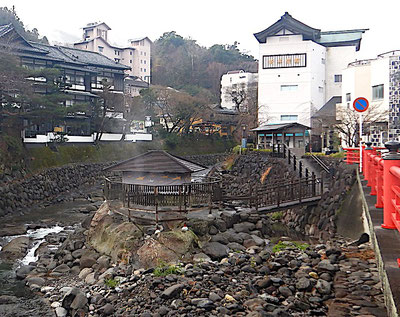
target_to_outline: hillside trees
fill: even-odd
[[[46,36],[40,37],[40,35],[37,29],[35,27],[31,30],[27,30],[17,14],[14,6],[10,9],[6,7],[0,7],[0,25],[4,25],[7,24],[12,23],[13,25],[19,33],[23,35],[26,40],[30,41],[39,42],[43,43],[48,44],[48,40]]]
[[[201,46],[193,39],[186,39],[172,31],[164,33],[161,37],[154,42],[154,51],[152,65],[152,82],[158,85],[168,86],[185,91],[194,96],[201,96],[201,98],[207,98],[211,101],[218,102],[220,93],[220,80],[222,75],[228,71],[238,69],[242,69],[246,71],[257,71],[257,63],[252,56],[241,53],[238,48],[236,42],[232,45],[223,45],[217,44],[207,49]]]

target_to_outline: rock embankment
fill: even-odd
[[[86,315],[91,317],[110,316],[270,316],[348,316],[363,315],[385,316],[381,287],[373,254],[369,246],[350,246],[338,237],[335,243],[314,245],[292,242],[287,238],[281,238],[279,243],[272,243],[268,236],[270,232],[268,218],[241,208],[235,210],[224,210],[217,216],[188,220],[188,230],[177,229],[185,236],[190,235],[192,239],[182,240],[175,230],[155,232],[151,227],[140,227],[141,235],[134,234],[131,239],[123,234],[111,243],[116,247],[104,246],[116,228],[125,224],[116,217],[117,223],[113,224],[108,211],[91,221],[111,231],[97,231],[95,240],[100,244],[93,250],[93,242],[87,241],[85,229],[78,229],[66,239],[58,250],[43,252],[37,264],[29,268],[25,276],[19,274],[33,290],[41,292],[55,310],[57,316],[75,316]],[[106,254],[98,253],[100,245]],[[171,259],[167,257],[172,254],[176,256]]]
[[[341,210],[342,205],[356,180],[356,171],[353,166],[346,165],[345,163],[338,160],[334,160],[329,162],[333,173],[329,185],[329,189],[323,193],[321,200],[316,207],[306,207],[291,209],[284,212],[281,221],[291,228],[299,232],[303,232],[307,235],[317,237],[325,241],[333,237],[337,231],[336,222],[338,214]]]
[[[16,180],[14,182],[5,184],[0,187],[0,216],[2,216],[25,209],[32,207],[32,205],[46,201],[49,201],[58,197],[58,201],[63,199],[59,195],[63,193],[67,193],[72,190],[86,183],[92,183],[97,179],[104,174],[102,170],[107,164],[77,164],[54,168],[49,169],[26,179]]]
[[[297,176],[287,165],[284,159],[276,158],[271,157],[267,154],[259,152],[252,152],[248,154],[239,156],[235,161],[230,170],[223,174],[223,189],[226,194],[236,196],[247,195],[258,186],[262,184],[273,184],[276,182],[284,180],[289,181],[297,177]]]

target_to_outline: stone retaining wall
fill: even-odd
[[[212,166],[216,164],[225,160],[229,154],[225,153],[216,153],[218,154],[213,154],[195,155],[185,156],[185,158],[192,161],[205,166]]]
[[[299,232],[319,238],[325,241],[333,236],[337,232],[336,221],[342,205],[356,180],[356,165],[346,165],[344,162],[338,161],[331,162],[334,173],[333,178],[330,183],[329,190],[324,193],[321,200],[317,206],[311,207],[305,207],[290,209],[283,212],[282,222]]]
[[[54,198],[63,192],[67,192],[78,187],[83,184],[93,182],[99,177],[103,175],[103,168],[108,165],[103,163],[99,164],[88,163],[86,164],[76,164],[60,167],[48,169],[29,178],[17,180],[0,186],[0,216],[2,216],[31,207],[33,205],[44,201],[48,201]]]

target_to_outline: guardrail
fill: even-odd
[[[345,162],[350,165],[359,163],[360,159],[360,149],[358,148],[343,148],[343,149],[345,152]]]
[[[400,143],[396,141],[390,141],[385,144],[385,148],[371,148],[371,143],[366,143],[367,147],[363,148],[363,155],[365,155],[365,165],[362,172],[365,180],[367,180],[367,186],[371,187],[370,195],[376,196],[375,208],[383,208],[383,219],[382,228],[387,229],[397,229],[400,233],[400,154],[398,151],[400,147]],[[389,152],[382,154],[383,149],[389,150]],[[396,259],[400,268],[400,258]]]

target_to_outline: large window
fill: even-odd
[[[98,45],[98,50],[99,52],[103,52],[104,48],[105,47],[99,46]]]
[[[377,85],[372,87],[372,100],[384,99],[384,86],[382,83],[381,85]]]
[[[298,89],[298,85],[281,85],[280,88],[281,91],[294,91]]]
[[[306,61],[306,56],[305,52],[300,54],[294,54],[272,55],[267,55],[263,56],[263,69],[284,68],[306,67],[307,66]]]
[[[281,121],[297,121],[298,119],[298,115],[281,115]]]

